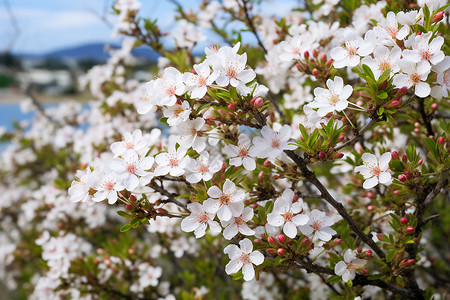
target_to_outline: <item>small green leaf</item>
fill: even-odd
[[[391,262],[395,256],[396,255],[396,251],[394,250],[389,251],[386,255],[386,260],[387,262]]]
[[[132,228],[133,227],[129,224],[127,224],[123,225],[120,229],[120,232],[125,232]]]

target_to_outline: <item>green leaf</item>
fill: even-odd
[[[124,211],[117,211],[117,214],[122,217],[128,218],[132,218],[135,217],[129,214]]]
[[[363,64],[362,67],[364,74],[368,76],[374,81],[375,81],[375,77],[371,69],[367,65]]]
[[[382,83],[390,77],[390,73],[391,71],[392,70],[388,69],[384,71],[381,75],[377,81],[377,84],[381,84]]]
[[[396,251],[394,250],[390,250],[392,251],[387,252],[386,256],[386,260],[387,262],[391,262],[395,256],[396,255]]]
[[[127,224],[123,225],[120,229],[120,232],[125,232],[132,228],[133,227],[129,224]]]
[[[380,99],[385,99],[389,96],[388,95],[385,91],[382,91],[378,93],[377,97]]]
[[[446,9],[450,6],[450,4],[447,4],[443,6],[433,12],[433,16],[442,11]]]

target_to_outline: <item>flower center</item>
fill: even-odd
[[[348,271],[349,270],[354,270],[358,268],[359,267],[351,262],[348,263],[346,263]]]
[[[167,164],[171,167],[179,166],[178,165],[178,159],[174,158],[170,158],[169,160],[169,164]]]
[[[245,222],[242,218],[242,216],[238,216],[240,217],[235,217],[234,223],[239,226],[243,226],[241,225],[245,224]]]
[[[125,148],[128,149],[133,149],[134,148],[134,144],[131,142],[125,142]]]
[[[200,213],[198,216],[198,222],[204,224],[206,224],[209,220],[209,218],[207,214],[205,213]]]
[[[328,101],[334,105],[338,103],[340,100],[338,96],[333,94],[329,97]]]
[[[322,227],[322,222],[318,221],[315,221],[312,226],[312,228],[316,231],[320,231],[320,230]]]
[[[411,81],[415,84],[419,83],[421,81],[421,77],[418,73],[414,73],[410,75],[410,77]]]
[[[247,156],[248,155],[248,151],[245,147],[241,147],[240,149],[239,147],[239,152],[238,156],[241,158],[243,158]]]
[[[137,170],[138,169],[135,163],[131,163],[127,165],[127,170],[129,173],[133,173],[134,174]]]
[[[235,78],[237,75],[237,71],[233,66],[229,66],[226,70],[226,76],[231,79],[231,78]]]
[[[105,190],[109,191],[113,190],[115,185],[113,181],[111,180],[106,182],[105,181],[104,188]]]
[[[289,210],[290,211],[285,211],[285,213],[281,215],[284,217],[285,221],[285,222],[289,222],[292,221],[293,215],[291,211]]]
[[[229,205],[230,201],[231,203],[231,198],[229,194],[226,194],[222,193],[219,197],[220,204],[223,205]]]
[[[398,29],[393,27],[388,27],[386,30],[389,35],[393,38],[395,38],[398,31]]]
[[[378,166],[373,168],[372,167],[371,171],[373,175],[378,176],[383,172],[381,170]]]
[[[166,87],[165,91],[168,96],[173,96],[175,95],[176,87],[173,85],[169,85],[171,86]]]
[[[273,139],[271,144],[272,148],[279,149],[281,145],[281,140],[280,142],[279,138],[275,138]]]
[[[386,60],[382,60],[381,62],[380,60],[379,69],[379,70],[383,71],[383,72],[391,68],[390,63],[390,62]]]
[[[424,60],[428,60],[426,61],[430,60],[431,56],[431,54],[429,50],[430,49],[425,49],[427,50],[420,50],[420,52],[419,53],[423,61]]]
[[[198,79],[198,86],[202,86],[201,87],[206,85],[207,81],[207,79],[205,77],[201,76],[199,76]]]
[[[242,253],[239,260],[244,264],[247,263],[251,263],[250,256],[249,254]]]
[[[203,176],[204,174],[205,173],[209,171],[209,167],[206,165],[200,165],[198,168],[198,172],[200,172]]]

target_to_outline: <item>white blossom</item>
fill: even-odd
[[[389,163],[391,159],[391,152],[387,152],[381,155],[379,161],[374,154],[366,153],[362,154],[362,159],[364,164],[355,168],[355,172],[361,173],[364,177],[365,181],[363,184],[363,189],[369,189],[374,187],[379,183],[388,185],[392,183],[391,175],[388,171],[389,167]]]
[[[341,261],[336,264],[334,270],[336,275],[341,276],[342,276],[342,281],[347,282],[354,279],[356,275],[355,270],[361,269],[366,263],[367,261],[365,260],[356,258],[356,256],[355,252],[349,249],[344,253],[344,261]]]
[[[233,245],[229,245],[224,249],[224,253],[228,255],[231,260],[226,266],[225,270],[227,274],[236,274],[242,267],[242,272],[244,280],[247,281],[254,279],[255,273],[253,265],[259,265],[263,263],[264,259],[263,254],[258,251],[252,251],[253,247],[252,243],[249,239],[245,238],[239,242],[240,247]]]
[[[240,215],[244,209],[244,205],[243,201],[245,197],[245,193],[242,189],[238,189],[234,183],[227,178],[223,186],[223,190],[216,186],[213,186],[208,189],[207,194],[211,197],[206,200],[202,203],[206,212],[216,214],[217,212],[217,215],[221,221],[229,221],[233,215]]]

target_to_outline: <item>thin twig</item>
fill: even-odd
[[[360,137],[362,137],[364,133],[376,123],[378,122],[378,120],[374,118],[372,118],[369,123],[365,125],[362,129],[356,132],[354,137],[346,142],[334,148],[334,151],[339,151],[339,150],[356,143]]]
[[[244,12],[248,25],[255,36],[259,45],[267,55],[267,51],[259,36],[255,27],[254,26],[252,18],[250,17],[247,5],[248,5],[248,0],[243,0],[243,6]]]

